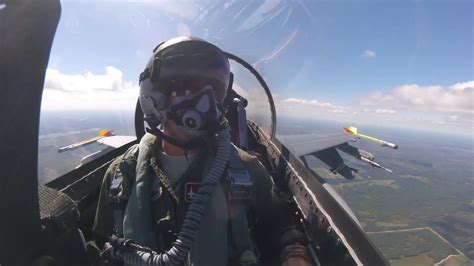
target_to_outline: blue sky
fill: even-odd
[[[142,71],[154,47],[161,41],[180,35],[192,35],[204,38],[254,64],[266,79],[285,113],[300,116],[317,112],[325,119],[354,120],[370,123],[381,118],[387,123],[408,127],[415,125],[432,128],[436,131],[452,131],[473,133],[473,105],[474,77],[473,30],[474,18],[473,1],[278,1],[187,1],[148,1],[63,1],[62,15],[53,46],[49,67],[53,74],[46,86],[54,97],[46,99],[45,105],[51,107],[62,97],[61,93],[90,87],[88,91],[92,96],[95,89],[93,83],[99,80],[102,87],[120,83],[107,89],[123,92],[129,97],[136,88],[138,74]],[[112,80],[105,67],[112,67],[111,75],[118,80]],[[81,79],[83,87],[71,84]],[[247,85],[243,79],[239,85]]]

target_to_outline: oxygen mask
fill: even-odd
[[[217,107],[213,88],[209,84],[195,94],[180,96],[171,96],[171,100],[166,112],[167,119],[172,120],[176,125],[178,130],[183,134],[191,138],[202,137],[211,134],[215,131],[218,121],[220,113]]]

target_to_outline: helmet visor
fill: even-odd
[[[187,95],[198,91],[210,84],[216,91],[224,90],[224,95],[228,85],[230,73],[229,61],[225,55],[216,47],[208,43],[191,41],[177,44],[166,48],[159,52],[155,58],[153,64],[153,68],[151,72],[151,81],[155,88],[165,95],[171,95],[174,93],[178,95]]]

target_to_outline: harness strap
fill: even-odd
[[[253,184],[251,179],[239,156],[236,148],[234,147],[231,152],[227,170],[227,185],[223,187],[228,191],[226,191],[228,218],[228,238],[230,242],[229,251],[229,258],[238,264],[242,263],[243,255],[249,253],[253,250],[252,243],[249,234],[249,227],[247,213],[248,208],[247,207],[252,198],[252,188]],[[244,256],[246,260],[258,260],[253,256]]]
[[[128,199],[130,191],[128,187],[130,182],[125,179],[132,174],[130,172],[135,170],[136,159],[133,158],[138,154],[138,145],[134,145],[127,150],[121,157],[121,162],[116,167],[111,182],[109,189],[108,202],[113,207],[114,226],[115,232],[118,236],[123,237],[123,228],[124,210],[126,206]],[[133,170],[129,171],[126,169],[133,168]],[[122,172],[123,169],[125,173]]]
[[[163,171],[158,165],[156,161],[156,156],[154,155],[150,160],[150,164],[154,172],[158,177],[160,180],[160,182],[170,194],[172,197],[176,202],[177,204],[179,201],[179,199],[174,190],[169,179],[167,178],[165,173]]]
[[[109,193],[110,203],[112,204],[114,211],[114,227],[117,235],[123,237],[123,219],[124,213],[123,209],[126,202],[126,198],[128,198],[128,195],[123,195],[123,175],[119,167],[117,167],[113,178],[111,182]]]
[[[115,208],[114,211],[114,225],[116,232],[118,236],[123,237],[123,224],[124,212],[123,210],[119,208]]]

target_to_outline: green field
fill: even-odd
[[[402,266],[423,265],[432,265],[436,262],[426,253],[424,253],[415,256],[405,257],[401,257],[400,259],[394,260],[390,260],[390,264],[394,266]]]
[[[451,255],[460,255],[458,251],[448,243],[433,230],[430,228],[417,228],[413,229],[392,230],[388,231],[376,232],[367,233],[393,265],[432,265],[435,263],[441,262]],[[444,261],[445,263],[452,262],[467,262],[467,258],[464,256],[458,256]],[[460,264],[464,266],[469,264]]]

